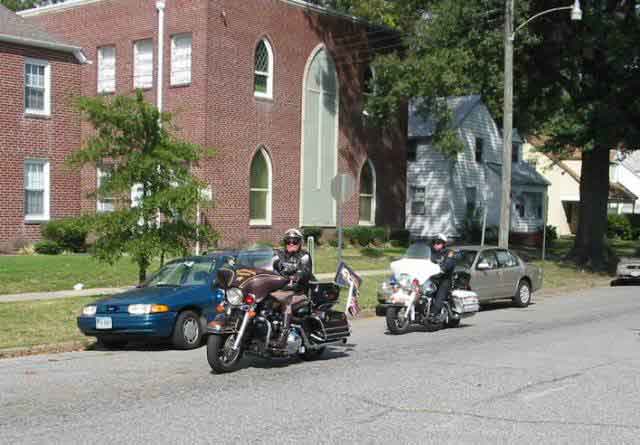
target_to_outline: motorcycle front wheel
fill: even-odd
[[[224,373],[236,371],[240,367],[240,363],[242,356],[242,348],[233,351],[232,347],[236,338],[236,334],[231,335],[209,335],[207,341],[207,360],[212,370],[216,373]]]
[[[386,313],[386,321],[387,327],[392,334],[397,335],[406,333],[409,329],[410,325],[410,320],[408,316],[407,311],[405,307],[388,307]]]

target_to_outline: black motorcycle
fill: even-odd
[[[320,357],[328,345],[344,344],[350,333],[350,324],[344,312],[331,310],[339,299],[340,289],[334,282],[325,283],[313,281],[308,284],[308,300],[292,307],[293,315],[284,347],[276,340],[281,337],[284,326],[283,306],[291,303],[295,291],[287,288],[290,280],[273,272],[265,270],[230,266],[222,268],[217,272],[217,285],[224,293],[224,299],[215,309],[216,313],[211,316],[206,328],[207,358],[212,370],[218,374],[238,370],[244,352],[268,358],[298,356],[305,360],[312,360]]]

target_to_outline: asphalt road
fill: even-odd
[[[433,333],[415,332],[399,337],[385,335],[382,319],[356,320],[351,345],[345,349],[334,349],[322,361],[279,363],[257,360],[237,373],[222,376],[211,374],[203,349],[187,352],[143,348],[114,352],[96,351],[0,360],[0,443],[84,444],[181,443],[225,444],[230,443],[573,443],[640,443],[640,287],[624,287],[585,291],[572,295],[543,299],[526,309],[499,307],[483,311],[460,328]]]

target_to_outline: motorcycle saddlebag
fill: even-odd
[[[473,315],[479,311],[479,300],[477,294],[471,291],[455,289],[457,290],[452,291],[451,298],[452,307],[453,311],[464,317]]]
[[[334,342],[347,337],[350,336],[350,326],[347,317],[343,312],[333,311],[328,311],[315,314],[307,320],[311,323],[310,336],[313,342],[320,343]]]
[[[312,302],[315,307],[321,306],[327,304],[334,304],[338,301],[339,295],[339,288],[334,282],[309,282],[309,295]]]

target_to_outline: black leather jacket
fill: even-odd
[[[445,276],[450,276],[455,268],[456,264],[455,256],[449,256],[451,250],[444,248],[442,250],[438,251],[431,247],[431,261],[439,265],[442,271]]]
[[[296,289],[306,289],[309,281],[313,279],[312,270],[312,261],[309,253],[303,250],[291,254],[283,250],[278,250],[272,261],[273,269],[276,273],[292,280]]]

